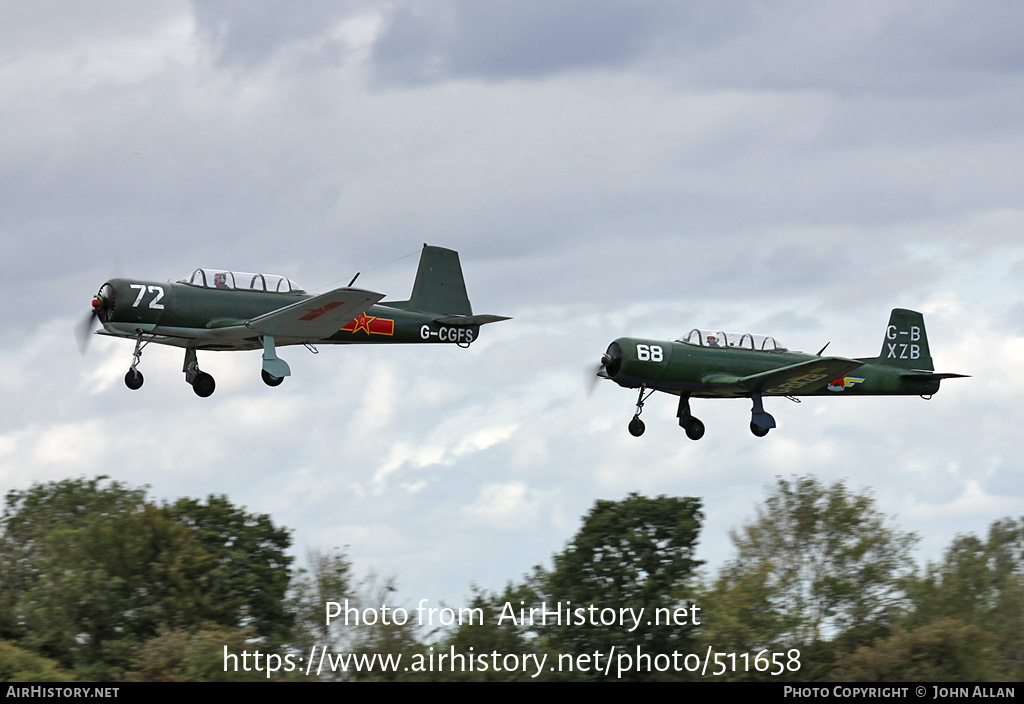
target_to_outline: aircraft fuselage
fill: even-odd
[[[240,338],[236,330],[247,321],[289,305],[314,298],[312,294],[292,292],[283,293],[249,290],[200,288],[189,284],[122,279],[113,279],[108,282],[114,293],[114,303],[107,319],[102,321],[107,334],[134,339],[140,331],[162,343],[204,350],[259,349],[263,346],[258,331]],[[477,340],[480,325],[446,325],[436,321],[437,315],[389,307],[386,302],[374,305],[327,338],[277,337],[276,344],[280,346],[313,342],[321,344],[412,343],[452,343],[465,345]],[[308,315],[317,316],[316,305],[310,307]]]
[[[613,376],[609,368],[607,376],[621,386],[628,388],[647,387],[674,394],[687,393],[696,398],[731,398],[751,396],[751,389],[730,383],[742,378],[818,359],[833,360],[841,358],[824,357],[791,351],[767,351],[742,348],[707,348],[685,343],[641,338],[618,338],[609,348],[610,353],[616,345],[621,352],[621,362]],[[803,369],[791,379],[774,380],[762,386],[760,393],[765,396],[834,395],[931,395],[939,390],[939,380],[898,367],[875,363],[865,358],[850,361],[861,363],[851,371],[840,375],[829,374],[828,367]],[[812,384],[817,388],[804,389]]]

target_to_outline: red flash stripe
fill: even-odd
[[[305,315],[300,317],[299,320],[307,321],[311,321],[344,304],[344,302],[332,302],[316,309],[309,309],[309,312]]]

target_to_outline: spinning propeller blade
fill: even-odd
[[[113,287],[108,283],[102,286],[92,301],[92,310],[76,328],[76,335],[81,354],[86,352],[88,345],[98,321],[108,320],[112,314],[115,301]]]

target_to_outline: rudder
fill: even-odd
[[[387,304],[393,307],[431,313],[468,316],[473,314],[465,284],[458,253],[453,250],[424,244],[411,296],[408,301],[392,302]]]
[[[915,311],[897,308],[892,310],[880,353],[877,361],[882,364],[909,369],[930,371],[934,370],[929,348],[922,314]]]

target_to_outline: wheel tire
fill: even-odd
[[[200,372],[195,378],[192,383],[193,389],[196,394],[201,397],[208,397],[213,394],[216,386],[214,378],[209,373]]]
[[[758,426],[752,421],[750,424],[750,429],[753,435],[757,437],[763,437],[767,435],[770,429],[766,428],[762,428]]]
[[[125,385],[132,390],[137,390],[142,387],[144,380],[142,373],[135,369],[129,369],[124,378]]]
[[[695,441],[700,439],[704,436],[705,428],[703,422],[696,418],[692,418],[685,430],[687,437]]]
[[[270,374],[265,370],[261,370],[261,375],[263,382],[267,385],[271,387],[275,387],[280,385],[283,381],[285,377],[276,377]]]
[[[637,417],[635,417],[629,422],[628,427],[631,436],[638,437],[642,436],[645,431],[645,423]]]

